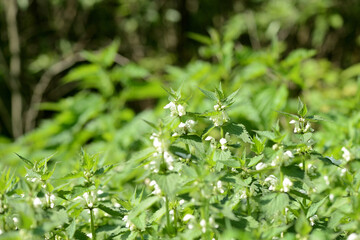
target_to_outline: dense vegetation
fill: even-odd
[[[358,37],[355,28],[360,7],[350,1],[342,4],[336,0],[318,1],[230,1],[222,7],[208,1],[147,1],[143,0],[113,1],[31,1],[18,1],[19,53],[13,43],[14,17],[8,12],[16,1],[3,1],[1,7],[4,25],[9,31],[1,30],[1,46],[9,44],[9,49],[1,50],[0,89],[1,130],[0,147],[0,239],[293,239],[360,239],[359,161],[360,157],[360,74]],[[30,24],[40,23],[39,29]],[[16,58],[23,64],[17,67]]]

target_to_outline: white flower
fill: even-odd
[[[294,120],[292,120],[288,123],[292,124],[296,124],[296,121]]]
[[[288,151],[285,152],[284,155],[285,156],[289,158],[293,158],[294,156],[292,152],[288,150]]]
[[[186,214],[183,218],[183,220],[184,222],[189,221],[189,220],[194,218],[194,216],[190,214]]]
[[[280,157],[278,156],[277,156],[272,160],[271,165],[271,166],[275,166],[278,165],[279,161],[280,161]]]
[[[122,219],[126,224],[125,226],[130,229],[130,231],[134,230],[136,226],[128,219],[128,215],[125,215]]]
[[[257,169],[258,171],[263,169],[267,167],[267,164],[266,164],[262,162],[258,163],[255,167],[256,171]]]
[[[288,192],[290,189],[290,188],[293,184],[291,180],[289,178],[285,177],[283,181],[283,190],[284,192]]]
[[[38,207],[42,205],[43,204],[40,198],[36,197],[33,201],[33,203],[34,207]]]
[[[176,136],[188,133],[195,132],[195,130],[193,129],[196,123],[194,120],[188,120],[184,123],[185,122],[180,122],[180,123],[174,133],[173,136]]]
[[[172,102],[168,103],[165,107],[164,105],[164,109],[170,109],[171,115],[172,116],[182,116],[186,115],[186,111],[184,106],[180,104],[177,104],[171,101]]]
[[[53,208],[54,206],[55,195],[51,194],[50,195],[46,194],[45,196],[46,198],[46,202],[50,204],[50,208]]]
[[[227,142],[228,141],[224,138],[221,138],[219,142],[220,142],[221,146],[222,151],[223,150],[225,150],[229,147],[226,146]]]
[[[205,139],[205,141],[210,141],[210,143],[211,147],[215,147],[216,146],[216,142],[215,138],[214,138],[211,136],[207,136]]]
[[[358,234],[354,233],[353,233],[349,235],[347,239],[348,240],[360,240],[360,236]]]
[[[220,179],[218,182],[217,180],[216,187],[213,189],[217,190],[216,189],[221,193],[224,193],[223,184],[222,186],[222,182]]]
[[[175,103],[171,101],[172,102],[168,103],[165,107],[164,105],[164,109],[170,109],[171,112],[173,112],[177,110],[176,105]]]
[[[183,200],[182,198],[179,202],[180,205],[183,205],[185,202],[184,198]]]
[[[149,185],[149,186],[153,186],[154,188],[154,192],[153,190],[152,194],[157,195],[161,195],[161,190],[159,186],[156,182],[155,180],[152,180]]]
[[[269,190],[274,191],[276,188],[277,182],[278,184],[278,179],[273,175],[268,176],[265,180],[265,183],[269,183],[270,184],[269,189]]]
[[[93,207],[96,197],[94,192],[92,191],[88,192],[85,192],[83,195],[83,197],[88,207],[91,208]]]
[[[344,176],[346,174],[347,170],[348,169],[345,168],[341,169],[341,171],[340,176]]]
[[[225,111],[220,111],[222,112],[210,117],[210,120],[213,121],[214,125],[217,126],[221,126],[225,123],[229,121],[230,119]]]
[[[334,194],[330,194],[329,196],[329,200],[332,202],[333,202],[335,197]]]
[[[343,160],[350,161],[351,157],[351,155],[348,149],[344,147],[343,148],[342,146],[341,151],[343,151],[343,155],[341,156],[345,159]]]
[[[215,106],[214,104],[214,109],[215,111],[219,111],[221,109],[220,105],[216,104]]]
[[[329,177],[326,175],[322,178],[324,178],[326,185],[330,185]]]
[[[314,226],[315,225],[315,221],[317,221],[319,219],[317,215],[315,215],[309,218],[309,219],[311,226]]]
[[[162,153],[164,150],[164,145],[162,141],[162,140],[158,134],[154,133],[150,136],[151,141],[152,139],[153,141],[153,145],[154,147],[158,153]]]
[[[308,132],[311,128],[311,125],[308,121],[305,127],[304,132]]]
[[[200,226],[202,227],[202,232],[205,233],[206,231],[206,222],[203,218],[200,222]]]
[[[178,106],[177,104],[177,112],[179,116],[181,116],[186,115],[186,111],[184,106],[179,104]]]
[[[174,159],[170,153],[166,151],[164,153],[164,159],[166,163],[168,168],[170,171],[174,169],[173,165]]]
[[[247,195],[245,190],[242,190],[241,192],[240,199],[244,199],[247,198]]]

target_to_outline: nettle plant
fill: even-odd
[[[354,156],[347,148],[342,148],[343,159],[337,160],[317,152],[313,135],[320,117],[308,115],[306,106],[299,97],[298,115],[281,112],[293,128],[288,133],[280,129],[279,121],[268,131],[253,130],[249,133],[243,124],[231,121],[228,112],[236,98],[237,91],[226,96],[220,86],[214,92],[199,89],[213,104],[213,109],[200,113],[187,111],[190,100],[183,98],[180,91],[168,90],[169,102],[164,108],[167,116],[156,124],[146,121],[154,130],[144,141],[149,147],[137,152],[127,161],[114,165],[99,166],[99,155],[89,155],[86,151],[82,151],[79,168],[60,178],[54,177],[56,163],[52,162],[50,157],[34,162],[19,156],[28,165],[25,178],[15,177],[10,170],[1,173],[0,184],[1,239],[283,239],[359,239],[358,230],[360,226],[359,175],[354,173]]]

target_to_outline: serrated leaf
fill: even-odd
[[[287,194],[283,193],[270,193],[260,198],[260,203],[262,211],[265,213],[266,218],[270,219],[274,219],[274,215],[275,216],[281,213],[289,204],[290,199],[289,198]]]
[[[95,171],[94,176],[102,175],[106,173],[114,167],[114,165],[107,165],[105,166],[100,168]]]
[[[300,234],[302,236],[307,236],[307,235],[311,230],[312,228],[303,213],[302,213],[298,219],[296,220],[295,227],[296,232]]]
[[[100,203],[102,204],[98,204],[97,207],[103,211],[114,217],[123,217],[126,213],[126,211],[122,209],[123,210],[116,209],[109,205],[107,205]]]
[[[276,137],[275,133],[270,131],[262,131],[254,130],[254,132],[255,132],[259,135],[267,138],[271,140],[274,140]]]
[[[280,111],[275,111],[277,112],[284,115],[291,117],[297,120],[299,119],[299,116],[298,116],[294,114],[289,113]]]
[[[170,174],[168,175],[161,175],[157,176],[154,178],[160,188],[165,194],[167,196],[170,198],[174,198],[177,192],[181,187],[181,185],[182,185],[180,176],[177,174]]]
[[[90,239],[89,236],[88,238],[86,234],[79,230],[76,230],[74,236],[75,239],[78,240],[88,240]]]
[[[231,123],[224,126],[223,127],[224,132],[227,132],[234,135],[238,136],[244,142],[248,143],[252,143],[250,136],[247,131],[244,125],[243,124]]]
[[[304,117],[307,113],[307,109],[306,104],[304,104],[301,100],[299,96],[298,101],[298,114],[302,117]]]
[[[158,130],[158,127],[153,123],[144,119],[142,120],[149,125],[151,127],[156,130]]]
[[[314,115],[310,116],[307,116],[306,119],[312,121],[329,121],[329,120],[322,117],[318,115]]]
[[[332,157],[326,156],[325,157],[321,155],[321,154],[314,151],[310,153],[311,155],[312,156],[313,156],[327,164],[330,164],[335,166],[340,167],[341,163],[341,161],[340,160],[336,160],[336,159]]]
[[[133,164],[139,163],[151,156],[155,151],[153,147],[149,148],[147,148],[136,152],[132,154],[128,162],[135,163]]]
[[[226,98],[225,102],[231,103],[238,93],[240,89],[238,89],[232,93]]]
[[[170,146],[169,148],[170,152],[177,156],[178,156],[184,159],[188,159],[192,157],[192,155],[188,153],[185,149],[175,146]]]
[[[208,91],[201,88],[199,88],[203,93],[205,96],[215,101],[217,101],[220,99],[217,99],[216,94],[213,92]]]
[[[292,177],[302,179],[304,178],[304,172],[299,166],[293,165],[289,165],[291,166],[283,166],[281,167],[281,171],[286,175]]]
[[[319,208],[321,207],[328,198],[328,196],[324,197],[322,200],[318,201],[320,202],[312,203],[309,209],[308,210],[306,217],[307,218],[314,216]]]
[[[255,165],[263,159],[264,155],[262,154],[257,156],[256,156],[252,158],[250,158],[250,162],[248,163],[248,167],[251,167]]]
[[[146,213],[144,212],[143,211],[140,215],[135,218],[132,218],[131,221],[136,227],[136,228],[142,230],[140,231],[144,231],[146,227]]]
[[[57,179],[60,180],[66,180],[82,177],[83,175],[83,173],[79,171],[77,172],[70,173],[61,178]]]
[[[76,221],[74,220],[72,220],[70,224],[69,223],[69,227],[68,225],[65,230],[66,230],[67,236],[71,239],[72,239],[75,233],[76,227]]]
[[[32,168],[34,165],[31,161],[27,159],[16,153],[15,153],[17,156],[29,166]]]
[[[263,151],[265,147],[265,143],[257,136],[255,136],[252,140],[253,144],[254,143],[251,147],[252,150],[257,154],[261,154]]]
[[[310,200],[310,197],[307,195],[295,189],[291,189],[289,192],[289,193],[305,199]]]
[[[241,166],[240,162],[234,159],[228,159],[226,160],[220,160],[221,163],[229,167],[236,168],[242,167]]]
[[[163,207],[159,209],[150,217],[149,222],[150,223],[159,221],[165,214],[166,212],[166,208],[164,205]]]
[[[131,220],[137,217],[140,213],[145,211],[146,210],[154,204],[160,199],[158,196],[153,196],[148,198],[147,198],[134,207],[135,208],[131,210],[129,214],[129,219]]]

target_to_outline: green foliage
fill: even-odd
[[[360,89],[356,68],[344,70],[332,69],[320,59],[313,58],[315,51],[300,49],[283,56],[284,48],[275,38],[268,47],[254,50],[245,46],[238,48],[234,42],[246,29],[243,25],[232,32],[232,28],[252,16],[243,14],[229,21],[221,31],[209,30],[209,36],[190,35],[206,44],[199,52],[208,60],[194,60],[183,67],[167,66],[159,71],[142,63],[129,62],[123,65],[117,64],[114,59],[121,42],[116,40],[100,52],[84,51],[83,56],[88,60],[75,67],[63,78],[63,83],[76,82],[80,92],[54,103],[41,104],[42,109],[55,112],[54,118],[41,123],[39,127],[14,143],[1,141],[1,167],[5,168],[0,177],[0,239],[242,239],[327,239],[359,237],[360,219],[358,191],[360,186],[359,163],[360,115],[356,108],[360,98],[351,88]],[[332,81],[333,74],[343,82],[340,91]],[[270,1],[269,10],[278,8]],[[318,71],[304,71],[313,67]],[[301,91],[295,95],[293,88]],[[139,100],[144,104],[138,109]],[[290,14],[283,10],[280,15]],[[289,4],[280,0],[278,4]],[[334,27],[339,24],[335,18]]]

